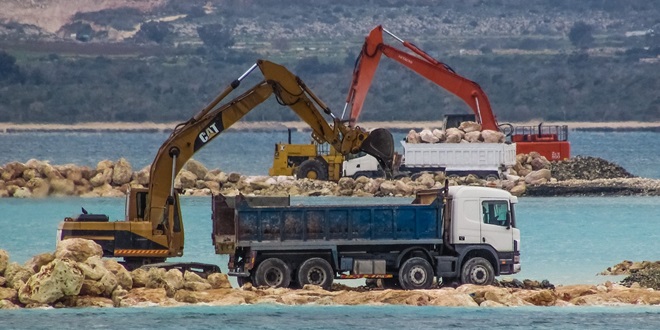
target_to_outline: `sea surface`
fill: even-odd
[[[234,329],[335,329],[356,328],[421,329],[454,328],[524,329],[660,329],[660,306],[642,307],[618,306],[594,307],[454,308],[394,306],[297,306],[257,305],[253,306],[203,306],[102,309],[36,309],[0,312],[0,329],[124,328],[199,329],[219,328]],[[594,284],[619,281],[622,277],[601,276],[596,274],[623,260],[660,260],[660,197],[627,196],[623,197],[521,197],[516,209],[518,224],[521,230],[522,271],[513,277],[520,279],[548,280],[555,285]],[[0,133],[0,165],[13,161],[25,162],[30,159],[50,160],[51,164],[71,163],[92,166],[104,159],[116,160],[125,156],[137,170],[151,162],[167,133],[34,133]],[[36,254],[54,251],[57,225],[64,217],[79,214],[82,206],[92,213],[106,213],[113,219],[124,219],[124,202],[123,198],[93,198],[63,197],[39,199],[0,199],[0,248],[8,251],[12,262],[23,263]],[[571,132],[572,154],[600,157],[616,163],[638,176],[660,179],[660,132]],[[287,131],[263,132],[228,131],[195,156],[208,167],[254,175],[265,175],[272,159],[275,142],[287,140]],[[214,263],[226,271],[227,257],[215,255],[210,237],[211,227],[210,197],[186,197],[181,201],[186,233],[185,255],[180,260]],[[411,198],[292,197],[292,203],[320,204],[409,203]],[[309,132],[295,132],[293,142],[309,142]],[[395,139],[403,138],[403,133],[396,133]]]

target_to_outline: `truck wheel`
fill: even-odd
[[[300,267],[298,271],[297,276],[300,288],[302,288],[307,284],[317,285],[327,290],[331,287],[334,278],[332,266],[325,259],[319,258],[312,258],[305,261]]]
[[[306,178],[320,180],[328,180],[328,175],[327,170],[322,162],[316,159],[309,159],[304,161],[297,167],[296,172],[296,178],[301,179]]]
[[[485,259],[481,257],[475,257],[465,262],[462,268],[461,279],[462,284],[489,285],[494,282],[495,273],[493,267],[490,262]]]
[[[285,262],[278,258],[269,258],[260,263],[257,269],[254,278],[256,286],[281,287],[285,288],[288,287],[291,281],[291,273],[290,269]]]
[[[407,290],[428,289],[432,286],[434,278],[434,272],[432,266],[426,259],[418,257],[413,257],[404,262],[399,271],[399,281],[403,289]]]

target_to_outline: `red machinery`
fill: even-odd
[[[485,93],[477,83],[459,75],[447,65],[435,59],[412,43],[403,40],[379,25],[371,31],[366,38],[354,69],[351,86],[349,90],[344,111],[350,108],[350,125],[355,126],[357,121],[380,60],[383,54],[429,80],[462,99],[473,111],[477,120],[482,126],[482,130],[502,130],[510,137],[510,141],[516,143],[518,153],[538,152],[549,160],[562,160],[570,157],[570,145],[567,140],[568,132],[567,126],[524,126],[514,127],[508,123],[500,126],[497,122],[489,101]],[[415,54],[411,54],[383,43],[383,31],[397,40]]]

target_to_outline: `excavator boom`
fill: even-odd
[[[438,85],[462,99],[473,111],[484,129],[499,130],[497,122],[491,108],[490,103],[486,95],[478,84],[457,74],[448,65],[436,60],[428,54],[413,44],[399,38],[379,25],[371,31],[366,38],[355,66],[351,85],[346,102],[346,109],[350,109],[349,123],[354,126],[359,117],[366,97],[382,55],[392,59]],[[409,53],[386,44],[383,40],[383,32],[387,33],[403,44],[407,49],[411,50],[414,54]]]

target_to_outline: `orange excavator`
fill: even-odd
[[[413,44],[403,40],[379,25],[371,31],[366,38],[356,63],[342,118],[349,111],[349,125],[354,126],[357,122],[382,54],[408,68],[462,99],[473,111],[476,121],[481,124],[483,130],[498,130],[504,132],[509,138],[510,142],[516,143],[516,153],[523,153],[538,152],[549,160],[562,160],[570,157],[570,145],[567,140],[568,132],[567,126],[545,126],[541,123],[537,126],[519,126],[515,127],[510,124],[498,124],[487,96],[477,83],[459,75],[448,65],[437,60]],[[383,31],[399,42],[413,54],[384,43],[383,38]]]

